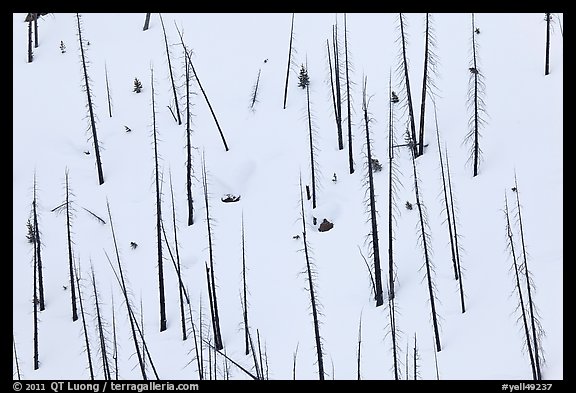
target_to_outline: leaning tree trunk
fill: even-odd
[[[184,49],[185,54],[192,71],[195,79],[202,93],[205,100],[214,120],[217,127],[226,151],[229,151],[229,149],[223,133],[211,104],[210,103],[206,93],[200,82],[195,69],[192,62],[190,54],[188,52],[184,43],[182,35],[178,29],[180,37],[181,43]]]
[[[146,13],[145,22],[144,24],[143,31],[146,31],[149,27],[149,25],[151,13]]]

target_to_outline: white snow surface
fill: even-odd
[[[336,20],[343,41],[344,15],[332,13],[295,13],[294,38],[286,110],[283,106],[291,17],[290,13],[163,14],[182,116],[185,120],[184,60],[176,25],[190,50],[196,71],[231,150],[225,150],[212,115],[196,82],[191,83],[192,138],[195,176],[193,182],[195,224],[186,225],[186,126],[176,124],[168,107],[174,103],[159,14],[152,14],[148,31],[142,29],[145,13],[82,13],[81,18],[105,182],[99,186],[90,131],[75,14],[49,14],[38,20],[39,40],[32,63],[27,63],[27,14],[15,13],[13,17],[13,334],[22,379],[90,379],[81,319],[72,323],[65,215],[50,211],[65,201],[64,178],[68,169],[74,212],[72,231],[74,259],[81,272],[82,291],[95,377],[103,379],[89,269],[93,265],[111,349],[112,297],[114,298],[120,379],[141,379],[125,304],[106,255],[117,265],[106,205],[109,201],[119,253],[135,310],[160,379],[198,379],[192,334],[182,341],[176,272],[163,242],[167,330],[160,333],[151,79],[153,69],[160,169],[163,176],[162,216],[172,251],[174,240],[169,175],[173,185],[182,278],[189,292],[196,325],[201,302],[205,338],[211,330],[205,270],[208,253],[206,215],[201,178],[201,154],[205,154],[214,245],[214,263],[222,338],[227,355],[254,373],[252,356],[245,355],[241,300],[242,276],[241,218],[244,217],[250,329],[256,346],[258,332],[270,379],[293,379],[293,355],[297,346],[296,379],[318,379],[318,370],[303,247],[299,181],[311,185],[305,91],[297,86],[300,64],[307,64],[317,152],[318,207],[304,200],[308,239],[317,273],[315,287],[321,307],[320,325],[326,379],[357,379],[358,322],[362,317],[361,370],[362,379],[394,379],[387,303],[376,308],[368,272],[358,248],[368,259],[370,224],[365,202],[365,139],[362,106],[363,76],[367,78],[373,154],[384,167],[374,175],[384,291],[388,277],[388,80],[392,70],[392,88],[404,99],[396,68],[398,64],[397,14],[347,13],[355,174],[349,174],[347,126],[344,122],[344,150],[338,150],[325,45]],[[442,350],[436,353],[440,379],[531,379],[530,361],[524,343],[503,211],[505,195],[512,213],[516,213],[515,174],[517,178],[529,267],[536,290],[533,296],[545,334],[542,340],[544,380],[563,379],[563,44],[560,25],[562,14],[554,14],[549,75],[544,76],[545,24],[543,13],[476,14],[479,67],[485,78],[486,124],[481,130],[482,159],[479,176],[473,177],[469,159],[467,98],[470,60],[471,14],[433,14],[437,46],[437,114],[442,147],[447,147],[458,222],[467,312],[461,313],[458,284],[453,276],[432,103],[427,99],[424,154],[417,159],[420,198],[427,212]],[[417,338],[419,379],[436,379],[432,325],[409,149],[396,149],[399,181],[394,249],[400,378],[413,378],[414,334]],[[31,212],[34,174],[36,178],[46,309],[39,314],[39,369],[33,371],[33,254],[25,226]],[[406,14],[411,83],[417,126],[420,116],[424,43],[424,14]],[[395,136],[401,144],[407,121],[406,113],[396,106]],[[333,230],[319,233],[311,217],[333,221]],[[256,106],[250,110],[251,92],[261,69]],[[230,379],[251,378],[228,362]],[[242,196],[238,203],[222,203],[219,198],[228,193]],[[521,262],[520,234],[514,224],[515,251]],[[105,66],[112,99],[112,118],[108,113]],[[224,357],[217,355],[218,379],[224,378]],[[133,92],[134,77],[143,83],[142,93]],[[106,220],[100,224],[85,209]],[[405,209],[406,200],[414,204],[414,210]]]

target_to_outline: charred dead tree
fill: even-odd
[[[332,59],[331,57],[329,40],[326,41],[330,76],[331,94],[332,97],[337,131],[338,149],[343,151],[344,147],[343,143],[342,120],[341,114],[342,108],[342,102],[340,86],[341,77],[340,73],[338,40],[337,33],[337,22],[333,27],[332,41],[333,45],[332,45],[334,53],[334,67],[332,67]]]
[[[418,361],[420,358],[419,353],[417,347],[417,343],[416,332],[414,335],[413,360],[413,365],[414,369],[413,376],[414,380],[417,380],[420,375],[419,369],[418,366]]]
[[[244,367],[224,353],[217,349],[216,348],[210,341],[205,340],[204,342],[206,343],[208,347],[214,350],[214,352],[219,354],[229,361],[248,376],[255,380],[259,379],[247,370]],[[215,369],[215,373],[216,375],[216,371]]]
[[[192,308],[190,302],[188,302],[188,306],[189,318],[194,342],[195,358],[197,366],[198,376],[199,380],[204,380],[203,373],[203,369],[202,362],[200,354],[202,349],[199,345],[198,336],[196,331],[196,327],[192,313]],[[201,340],[200,343],[201,346]]]
[[[362,334],[362,312],[360,313],[359,324],[358,335],[357,356],[357,380],[361,380],[361,354]]]
[[[37,188],[36,177],[36,173],[34,173],[33,196],[33,245],[35,248],[37,264],[38,274],[38,291],[39,311],[45,310],[44,289],[42,266],[41,249],[41,243],[39,227],[38,220],[37,201],[36,192]]]
[[[528,267],[527,256],[521,212],[521,207],[519,199],[519,192],[516,175],[515,173],[515,181],[516,209],[517,223],[520,233],[522,252],[522,265],[521,269],[524,273],[528,304],[529,315],[534,353],[534,360],[537,380],[542,380],[541,367],[542,360],[541,351],[541,337],[543,333],[536,306],[533,301],[532,292],[535,291],[534,284]]]
[[[109,113],[109,117],[112,117],[112,102],[110,90],[109,85],[108,75],[106,63],[105,64],[105,77],[107,96],[107,100]]]
[[[176,116],[178,125],[181,125],[182,123],[179,106],[178,101],[178,97],[172,69],[170,55],[169,47],[165,28],[161,14],[160,12],[159,15],[163,31],[167,60],[169,72],[172,88],[174,99]]]
[[[476,39],[474,14],[472,14],[472,30],[471,37],[472,57],[469,70],[470,72],[468,92],[468,100],[467,104],[470,114],[469,125],[470,129],[465,138],[465,142],[471,145],[470,155],[468,162],[473,161],[473,177],[477,176],[479,172],[479,166],[481,158],[481,150],[479,146],[480,133],[480,129],[484,126],[485,122],[484,116],[486,112],[483,98],[485,90],[484,76],[478,66],[478,43]]]
[[[312,194],[312,208],[315,209],[317,205],[317,192],[316,179],[317,179],[315,170],[316,166],[316,152],[317,150],[315,142],[315,131],[313,125],[310,104],[309,84],[304,85],[306,89],[307,107],[307,120],[309,139],[310,161],[311,172]],[[307,66],[305,69],[307,74]]]
[[[192,158],[191,129],[192,115],[190,111],[191,104],[190,99],[190,70],[189,63],[185,61],[185,73],[186,97],[186,155],[187,159],[186,164],[186,188],[187,196],[188,218],[188,226],[193,225],[194,221],[193,196],[192,191],[193,165]],[[185,52],[185,60],[187,56]],[[186,51],[185,46],[183,51]]]
[[[287,96],[290,70],[292,65],[292,46],[294,34],[293,32],[294,22],[294,13],[292,13],[291,24],[291,28],[289,46],[288,59],[286,75],[285,87],[284,96],[283,109],[286,109]]]
[[[396,312],[395,297],[388,296],[388,306],[389,326],[392,343],[393,365],[394,372],[394,376],[395,380],[399,380],[401,376],[399,364],[400,364],[399,356],[399,352],[398,338],[399,332],[397,328],[396,321]]]
[[[430,14],[426,12],[425,23],[425,47],[424,64],[421,107],[419,129],[418,152],[418,156],[423,155],[424,143],[425,108],[427,94],[430,94],[433,98],[435,95],[435,87],[434,78],[436,74],[437,57],[435,52],[436,44],[436,39],[434,31],[433,20]]]
[[[388,297],[395,298],[395,267],[393,250],[394,236],[394,226],[395,220],[394,213],[399,211],[396,202],[399,181],[398,174],[398,166],[394,158],[394,148],[396,144],[394,132],[394,124],[395,120],[394,107],[395,102],[394,97],[394,92],[392,91],[391,74],[389,76],[389,116],[388,139],[388,185],[389,189],[388,198],[388,279],[389,277],[388,286],[389,292]]]
[[[263,379],[261,367],[259,363],[256,351],[256,349],[253,342],[251,332],[250,334],[250,329],[248,329],[248,337],[250,346],[250,350],[252,355],[252,359],[254,364],[254,369],[256,374],[256,378],[259,380]]]
[[[296,368],[297,356],[299,343],[298,342],[294,353],[293,354],[293,380],[296,380]]]
[[[143,27],[143,31],[144,31],[148,30],[149,26],[150,19],[151,13],[146,13],[145,22]]]
[[[31,63],[33,60],[33,56],[32,33],[32,20],[28,21],[28,63]]]
[[[129,292],[122,268],[116,239],[109,204],[107,200],[107,208],[110,221],[110,225],[118,269],[118,273],[114,268],[111,261],[105,252],[108,261],[113,271],[120,286],[124,299],[124,303],[126,306],[130,324],[131,336],[134,346],[143,380],[148,380],[148,379],[144,365],[144,359],[141,351],[136,328],[137,322],[132,311],[133,306],[129,296]],[[117,362],[117,347],[115,343],[115,352],[116,356],[115,361]],[[116,378],[118,378],[117,367],[116,363]],[[117,343],[115,334],[114,336],[114,342]]]
[[[259,362],[260,367],[261,379],[265,379],[264,375],[263,364],[263,360],[261,346],[259,331],[260,330],[256,329],[257,335],[258,350]]]
[[[454,247],[456,258],[457,273],[459,278],[459,288],[461,303],[461,309],[463,314],[465,311],[465,306],[463,286],[463,278],[460,260],[460,247],[458,241],[459,237],[457,227],[457,220],[454,207],[455,205],[453,196],[451,179],[449,167],[449,162],[447,148],[446,151],[446,165],[448,185],[450,203],[450,207],[452,216]]]
[[[507,247],[512,257],[515,280],[515,291],[518,296],[519,302],[517,309],[520,308],[521,312],[521,317],[525,335],[524,336],[524,342],[528,350],[531,366],[533,380],[539,380],[538,372],[536,368],[536,361],[534,355],[532,342],[528,320],[529,316],[527,314],[525,307],[525,302],[523,296],[520,278],[521,272],[517,260],[518,260],[515,249],[512,228],[510,222],[510,215],[508,209],[507,197],[505,194],[505,205],[504,212],[506,221],[506,225]]]
[[[156,224],[157,246],[158,275],[159,287],[160,333],[167,329],[166,323],[165,298],[163,265],[162,242],[162,236],[161,234],[162,222],[160,178],[158,160],[158,151],[156,119],[154,84],[153,70],[151,67],[151,101],[152,109],[153,131],[154,161],[155,192],[156,198]]]
[[[38,307],[37,284],[37,263],[36,246],[33,249],[34,258],[33,259],[33,297],[32,299],[33,303],[33,365],[33,369],[36,370],[39,368],[39,341],[38,318]]]
[[[434,103],[434,108],[436,131],[439,160],[441,168],[442,186],[443,190],[444,204],[444,210],[446,214],[446,221],[448,226],[450,242],[451,246],[451,253],[453,265],[454,276],[455,280],[459,279],[456,257],[456,252],[454,243],[454,239],[452,231],[452,227],[453,227],[448,195],[447,186],[442,153],[440,145],[440,139],[436,107]]]
[[[350,174],[354,174],[354,167],[353,152],[352,139],[351,106],[350,83],[349,70],[351,66],[348,55],[349,51],[348,50],[347,27],[346,20],[346,14],[344,14],[344,34],[345,56],[345,64],[346,86],[346,91],[347,115],[348,137],[348,144],[349,166],[349,170]]]
[[[13,345],[14,359],[15,363],[17,380],[21,380],[21,376],[19,362],[17,353],[15,339],[13,334]]]
[[[307,239],[306,223],[304,207],[304,198],[301,177],[300,180],[300,191],[301,215],[303,230],[302,234],[304,250],[306,262],[306,270],[308,285],[308,291],[310,295],[311,308],[312,312],[316,349],[319,380],[324,380],[325,376],[323,360],[322,339],[320,334],[319,325],[319,316],[318,309],[319,305],[316,293],[316,289],[315,278],[317,275],[314,264],[311,261],[309,250],[309,245]]]
[[[66,215],[67,238],[68,254],[69,269],[70,287],[71,298],[72,314],[72,322],[76,321],[78,317],[76,299],[76,289],[74,277],[73,264],[73,253],[72,244],[73,244],[71,235],[72,231],[71,227],[72,225],[72,211],[70,197],[71,192],[69,186],[69,182],[68,171],[66,168],[65,177],[65,187],[66,199],[64,204]]]
[[[187,339],[187,332],[184,299],[185,295],[188,303],[190,307],[190,303],[182,281],[181,272],[180,258],[179,254],[177,222],[175,203],[172,181],[171,172],[169,168],[169,180],[171,200],[174,243],[175,255],[175,261],[169,246],[164,229],[164,227],[162,228],[166,244],[171,257],[173,261],[178,280],[180,312],[181,317],[182,337],[183,341]]]
[[[250,103],[250,110],[254,112],[255,110],[255,106],[259,101],[257,97],[258,97],[258,91],[260,78],[261,72],[261,67],[258,72],[257,79],[252,89]]]
[[[110,366],[108,344],[109,342],[106,336],[106,332],[105,323],[102,317],[101,308],[96,282],[96,279],[93,265],[91,263],[91,281],[92,285],[94,306],[96,314],[96,327],[99,347],[98,347],[102,364],[102,368],[104,379],[108,380],[112,380]]]
[[[214,120],[217,127],[226,151],[229,151],[229,149],[222,130],[220,126],[214,111],[205,91],[201,84],[194,66],[193,65],[190,53],[188,52],[184,43],[182,35],[176,26],[177,31],[178,31],[183,49],[195,79],[202,93],[205,100]]]
[[[116,331],[115,309],[114,304],[113,292],[111,296],[112,319],[112,339],[113,337],[112,345],[113,347],[112,358],[114,362],[114,380],[119,380],[118,355],[118,343]]]
[[[366,155],[367,161],[366,166],[368,178],[367,185],[369,195],[367,203],[369,207],[371,228],[371,255],[373,259],[374,278],[375,290],[376,307],[383,305],[383,294],[381,272],[379,241],[377,222],[377,213],[375,195],[373,172],[372,164],[371,141],[369,126],[370,120],[368,113],[368,107],[369,103],[366,96],[366,82],[367,78],[365,78],[363,88],[363,103],[362,107],[363,111],[366,142]]]
[[[78,289],[78,297],[80,308],[82,323],[84,342],[85,351],[87,356],[88,362],[88,366],[90,374],[90,379],[94,381],[94,374],[90,343],[86,322],[86,319],[83,305],[79,269],[75,264],[74,268],[75,272],[74,272],[77,285]]]
[[[242,298],[243,306],[243,319],[244,325],[245,347],[245,355],[249,355],[249,335],[248,312],[247,293],[246,270],[245,239],[244,222],[243,213],[242,216],[241,228],[242,250],[242,270],[243,292]]]
[[[39,45],[38,34],[38,13],[33,13],[34,31],[34,46],[36,49]]]
[[[211,222],[212,220],[209,213],[209,199],[205,160],[203,154],[202,161],[202,176],[205,204],[207,229],[210,267],[206,266],[208,279],[208,290],[211,308],[212,321],[214,337],[214,345],[217,350],[223,349],[223,345],[221,336],[217,300],[214,267],[214,262],[213,247]]]
[[[416,152],[412,148],[412,161],[416,204],[418,208],[419,220],[419,238],[424,254],[424,259],[426,271],[426,277],[431,309],[431,315],[433,324],[436,347],[436,351],[441,352],[441,347],[437,314],[435,302],[436,298],[435,291],[435,285],[432,276],[434,272],[434,267],[431,260],[430,237],[428,230],[429,229],[424,206],[420,198],[417,172],[416,165]]]
[[[406,101],[404,105],[408,112],[410,131],[410,137],[415,156],[418,157],[417,142],[415,127],[415,123],[413,105],[410,86],[409,73],[409,65],[406,53],[407,40],[407,36],[405,33],[405,25],[406,25],[403,14],[399,12],[398,21],[400,35],[398,39],[401,43],[401,50],[399,56],[400,59],[397,71],[404,86]]]
[[[84,84],[83,87],[86,93],[87,99],[87,104],[90,121],[91,136],[94,146],[99,183],[101,186],[104,182],[104,179],[100,154],[100,148],[97,134],[92,96],[90,88],[90,82],[87,71],[87,63],[84,51],[84,43],[82,37],[82,32],[80,19],[80,15],[76,13],[77,21],[79,42],[82,64],[84,80]]]
[[[546,13],[545,15],[546,25],[546,44],[545,65],[545,75],[547,75],[550,73],[549,66],[550,60],[549,62],[550,56],[549,58],[550,48],[550,35],[551,23],[552,17],[550,13]]]

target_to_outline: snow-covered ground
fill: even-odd
[[[317,271],[316,289],[322,308],[321,323],[326,379],[357,379],[358,321],[362,318],[361,374],[363,379],[394,379],[387,306],[375,307],[368,272],[360,253],[369,255],[367,237],[371,230],[365,205],[365,139],[361,106],[363,77],[367,77],[374,157],[387,164],[389,74],[393,72],[393,90],[402,92],[395,70],[398,64],[397,14],[347,14],[348,46],[351,64],[353,148],[356,172],[349,175],[346,127],[343,151],[338,149],[329,80],[326,46],[336,20],[343,41],[343,14],[326,13],[294,14],[293,62],[286,105],[283,109],[291,14],[162,14],[184,117],[184,60],[176,25],[183,34],[200,81],[215,112],[230,150],[225,151],[212,115],[196,83],[192,84],[195,224],[186,226],[186,126],[176,124],[168,107],[174,105],[160,17],[152,13],[149,30],[142,31],[145,14],[82,14],[83,31],[97,121],[105,183],[99,186],[88,120],[75,14],[54,14],[39,19],[39,43],[32,63],[27,63],[27,25],[24,14],[13,14],[13,334],[23,379],[89,379],[81,319],[72,323],[65,216],[50,211],[65,201],[64,178],[68,169],[75,213],[72,229],[74,256],[82,275],[82,292],[96,378],[102,378],[89,269],[93,266],[111,345],[112,297],[114,301],[120,379],[141,379],[124,301],[106,255],[116,261],[107,210],[109,204],[123,267],[153,362],[161,379],[198,379],[192,336],[182,341],[176,273],[164,244],[167,330],[160,333],[158,292],[151,79],[153,69],[160,169],[163,175],[163,217],[171,247],[173,242],[170,176],[173,186],[183,280],[188,289],[196,324],[201,303],[206,336],[211,329],[204,266],[209,257],[200,160],[204,153],[209,183],[215,270],[222,337],[227,355],[250,370],[254,360],[245,354],[241,299],[242,269],[241,220],[244,216],[250,326],[266,355],[270,379],[292,379],[294,355],[297,346],[296,379],[317,379],[316,353],[301,236],[299,176],[310,185],[306,92],[298,87],[299,65],[307,63],[317,145],[318,207],[305,200],[308,237]],[[453,277],[448,228],[444,221],[441,176],[431,101],[427,102],[424,155],[418,158],[419,190],[428,218],[442,347],[436,355],[440,379],[531,379],[530,359],[524,347],[503,211],[505,195],[513,212],[517,196],[512,190],[516,173],[530,270],[537,290],[533,295],[546,334],[541,341],[546,360],[542,369],[543,379],[563,379],[563,62],[562,15],[555,15],[550,51],[550,75],[544,76],[545,14],[513,14],[477,14],[480,69],[485,78],[486,126],[482,129],[480,174],[473,178],[469,160],[467,101],[471,29],[471,14],[434,14],[438,57],[437,104],[441,143],[447,147],[456,204],[467,312],[461,314],[458,283]],[[436,379],[432,325],[422,250],[418,242],[418,211],[404,208],[406,201],[415,204],[411,159],[407,148],[400,148],[397,162],[399,178],[394,254],[397,269],[396,302],[402,379],[413,376],[414,335],[417,339],[419,379]],[[34,173],[36,177],[46,308],[39,316],[39,370],[33,370],[33,254],[25,226],[31,211]],[[424,14],[406,14],[412,95],[419,122],[424,46]],[[388,276],[388,168],[374,174],[384,287]],[[401,142],[407,121],[404,113],[396,109],[396,139]],[[334,229],[320,233],[312,223],[312,216],[334,222]],[[260,71],[257,104],[250,110],[251,92]],[[242,196],[238,203],[222,203],[219,198],[228,193]],[[229,363],[230,379],[250,378]],[[112,100],[112,118],[108,113],[105,66]],[[224,358],[218,355],[218,379],[224,378]],[[142,93],[132,92],[135,77],[143,83]],[[107,221],[103,226],[85,208]]]

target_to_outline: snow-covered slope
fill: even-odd
[[[393,379],[387,306],[375,307],[368,272],[360,253],[368,255],[369,216],[364,205],[365,150],[361,108],[363,76],[367,77],[374,156],[384,163],[387,159],[389,74],[398,66],[396,14],[347,14],[348,44],[351,59],[353,148],[356,172],[349,175],[346,130],[344,151],[338,150],[330,90],[326,45],[336,20],[343,33],[343,14],[295,14],[294,47],[286,110],[283,106],[291,14],[163,14],[171,52],[172,67],[183,98],[184,62],[176,24],[193,54],[194,66],[231,150],[225,151],[212,115],[196,83],[192,87],[195,224],[186,226],[186,127],[175,122],[168,108],[173,99],[159,14],[152,14],[149,30],[143,31],[144,14],[82,14],[84,40],[96,112],[105,183],[99,186],[89,131],[75,14],[49,14],[39,21],[39,43],[32,63],[27,63],[27,25],[24,14],[13,14],[13,332],[22,379],[89,379],[81,320],[72,323],[65,216],[50,211],[65,201],[64,178],[67,169],[76,213],[73,222],[74,257],[82,272],[83,295],[96,378],[103,378],[98,350],[89,266],[94,267],[103,313],[111,336],[113,297],[119,348],[119,374],[122,379],[141,379],[125,305],[107,257],[116,262],[107,210],[109,204],[123,267],[154,364],[161,379],[198,379],[192,336],[182,342],[176,274],[166,248],[164,263],[168,330],[159,333],[159,324],[151,80],[153,68],[157,127],[163,179],[163,217],[171,247],[173,242],[170,178],[173,186],[183,280],[189,292],[195,323],[202,307],[206,336],[211,331],[204,263],[209,259],[200,160],[203,153],[208,174],[220,323],[226,354],[250,370],[253,357],[245,355],[241,299],[242,269],[241,221],[244,217],[250,327],[266,355],[270,379],[292,379],[295,349],[297,379],[318,379],[314,335],[301,237],[299,176],[310,185],[306,92],[297,86],[300,65],[307,63],[315,128],[320,188],[316,210],[305,200],[308,237],[317,271],[316,290],[322,307],[321,330],[327,379],[356,379],[359,317],[362,317],[362,379]],[[480,68],[485,76],[487,123],[482,132],[483,161],[477,178],[468,164],[469,146],[463,143],[468,127],[467,99],[470,51],[471,14],[434,14],[438,57],[438,119],[441,141],[448,149],[454,194],[457,204],[467,311],[461,314],[457,280],[453,278],[448,229],[444,222],[440,169],[431,102],[426,113],[426,153],[417,159],[420,193],[428,214],[442,346],[437,358],[440,379],[531,379],[531,368],[516,310],[517,300],[505,232],[504,197],[515,205],[514,177],[516,173],[530,269],[537,292],[533,295],[545,333],[543,378],[563,379],[563,100],[563,42],[557,14],[551,45],[551,74],[544,77],[545,29],[544,14],[477,14]],[[419,379],[436,379],[433,336],[422,249],[418,242],[418,213],[403,206],[415,202],[410,151],[398,148],[399,187],[394,252],[397,269],[396,298],[402,379],[408,365],[412,379],[414,339],[417,335]],[[26,238],[26,222],[30,216],[34,173],[36,177],[46,308],[39,316],[39,370],[33,370],[33,252]],[[412,95],[418,110],[422,85],[424,14],[406,14]],[[383,277],[387,280],[387,166],[375,175]],[[319,233],[311,217],[333,221],[334,229]],[[397,109],[396,138],[401,141],[407,118]],[[257,104],[250,110],[251,91],[260,72]],[[222,203],[219,198],[228,193],[242,196],[238,203]],[[112,118],[108,113],[105,66],[112,99]],[[249,378],[229,363],[231,379]],[[224,357],[217,357],[219,379],[224,377]],[[143,83],[142,93],[132,92],[135,77]],[[102,226],[85,208],[107,221]],[[393,90],[402,91],[393,74]]]

